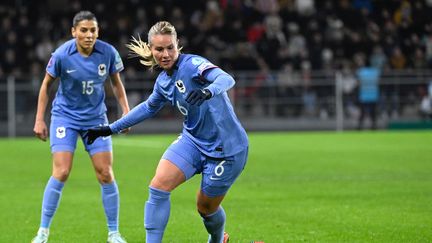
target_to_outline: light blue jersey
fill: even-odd
[[[79,125],[89,125],[96,119],[103,117],[106,113],[104,84],[109,75],[122,71],[124,67],[121,59],[117,51],[112,45],[100,40],[96,41],[93,51],[90,56],[86,57],[82,56],[78,51],[76,45],[76,39],[71,39],[59,47],[52,55],[46,69],[47,73],[54,78],[60,78],[59,86],[53,103],[52,114],[55,117],[60,117],[69,119]]]
[[[357,76],[360,82],[360,86],[359,99],[362,102],[377,102],[379,98],[379,83],[380,71],[378,68],[372,67],[362,67],[364,68],[360,68],[357,72]]]
[[[216,158],[222,158],[228,156],[232,156],[244,150],[248,147],[248,141],[246,133],[235,114],[226,91],[234,85],[234,80],[230,77],[231,82],[213,82],[220,75],[228,75],[219,68],[204,58],[196,55],[185,54],[181,54],[177,62],[173,68],[174,72],[170,76],[166,71],[162,71],[159,75],[154,86],[153,92],[148,99],[131,110],[127,115],[110,125],[111,130],[115,133],[132,126],[156,114],[167,102],[176,107],[184,116],[183,128],[182,135],[188,137],[199,149],[203,153],[208,156]],[[212,98],[204,102],[201,106],[191,105],[185,101],[188,93],[197,88],[207,88],[212,94]]]

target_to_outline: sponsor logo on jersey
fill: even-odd
[[[198,68],[200,74],[201,73],[206,70],[212,68],[216,67],[215,65],[209,62],[204,62],[206,63],[202,63]]]
[[[123,63],[121,58],[118,52],[116,53],[115,62],[115,68],[118,70],[123,68]]]
[[[193,57],[191,61],[193,65],[197,66],[198,65],[199,65],[204,62],[204,59],[202,58],[197,57]]]
[[[121,62],[117,63],[116,62],[115,67],[118,71],[119,70],[123,68],[123,63]]]
[[[217,181],[217,180],[221,180],[223,178],[220,177],[210,176],[210,180]]]
[[[100,76],[104,76],[106,73],[106,65],[104,64],[100,64],[98,67],[98,73]]]

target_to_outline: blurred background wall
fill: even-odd
[[[150,93],[157,73],[149,73],[134,59],[129,59],[125,45],[133,35],[146,40],[148,30],[156,21],[167,20],[176,26],[183,52],[202,55],[234,76],[238,84],[229,93],[240,119],[248,130],[331,130],[370,129],[376,119],[376,129],[431,127],[432,107],[432,4],[432,0],[319,0],[194,0],[133,0],[121,1],[107,0],[85,1],[63,0],[17,0],[0,2],[0,136],[27,136],[32,134],[38,92],[50,55],[60,44],[71,38],[70,30],[74,14],[81,10],[90,10],[96,14],[100,27],[100,38],[114,45],[119,51],[125,64],[125,69],[122,73],[131,107],[146,99]],[[156,118],[140,124],[133,130],[139,132],[175,132],[181,130],[181,116],[174,108],[166,107]],[[371,88],[363,89],[361,71],[365,68],[377,70],[380,74],[376,83],[375,118],[367,112],[362,126],[358,127],[363,105],[362,92]],[[120,113],[111,92],[107,86],[107,101],[110,121],[115,120]],[[51,98],[56,93],[53,86]]]

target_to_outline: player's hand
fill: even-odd
[[[40,121],[36,121],[34,127],[33,131],[34,131],[36,137],[43,141],[46,141],[48,136],[48,130],[45,121],[41,120]]]
[[[104,136],[109,136],[113,134],[109,126],[99,126],[101,127],[97,127],[86,130],[88,131],[84,134],[83,139],[86,140],[87,138],[87,144],[90,145],[99,137]]]
[[[210,99],[212,95],[211,96],[211,92],[207,89],[194,89],[196,90],[192,90],[187,96],[186,101],[187,102],[192,105],[196,105],[199,106],[206,100]]]

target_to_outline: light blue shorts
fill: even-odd
[[[74,122],[70,120],[56,117],[52,117],[50,127],[50,144],[52,153],[59,152],[65,152],[65,151],[74,153],[77,143],[78,136],[82,137],[86,131],[86,130],[90,128],[104,125],[108,125],[108,121],[106,117],[101,118],[96,120],[93,124],[89,125],[78,125]],[[111,136],[103,137],[97,138],[93,144],[87,145],[86,141],[83,142],[85,149],[91,156],[99,152],[112,152],[112,143]]]
[[[184,174],[187,180],[196,174],[202,173],[201,189],[208,197],[213,197],[225,195],[228,190],[243,170],[247,161],[248,153],[248,149],[236,154],[236,155],[223,158],[216,158],[208,157],[203,153],[185,136],[180,136],[176,141],[171,144],[163,155],[162,158],[170,161],[176,165]]]

